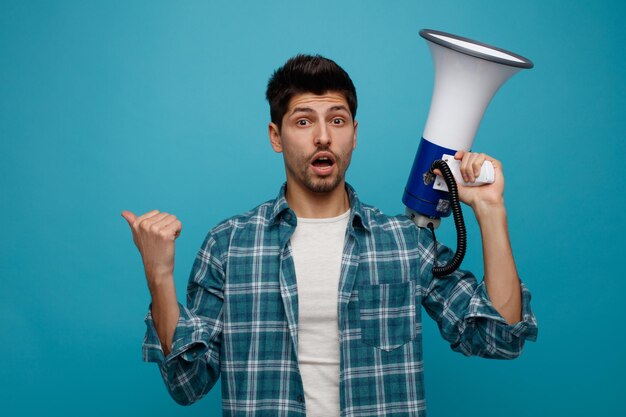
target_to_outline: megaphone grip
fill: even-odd
[[[444,154],[442,160],[447,163],[457,183],[461,183],[463,186],[474,187],[495,182],[495,171],[491,162],[489,161],[484,161],[483,166],[482,164],[480,175],[476,177],[474,182],[468,182],[464,181],[460,172],[460,167],[461,161],[454,159],[453,155]],[[433,184],[433,189],[448,192],[448,188],[444,178],[440,176],[437,176]]]

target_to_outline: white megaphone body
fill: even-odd
[[[420,35],[425,38],[432,54],[434,64],[435,80],[430,110],[424,131],[402,200],[407,208],[407,212],[414,220],[417,225],[424,227],[429,224],[437,228],[441,217],[449,216],[451,208],[449,192],[443,179],[432,174],[431,164],[436,160],[446,160],[453,173],[458,171],[458,163],[452,156],[459,150],[467,151],[471,149],[479,124],[490,101],[502,84],[522,69],[533,67],[533,63],[528,59],[514,53],[465,38],[443,32],[425,29],[420,31]],[[493,182],[493,168],[490,162],[486,162],[475,184]],[[464,184],[460,176],[456,174],[457,181]]]

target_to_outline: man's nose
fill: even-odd
[[[326,146],[330,144],[331,143],[331,139],[330,132],[327,125],[324,123],[318,125],[318,129],[316,129],[315,136],[315,144],[318,146]]]

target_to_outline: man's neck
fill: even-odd
[[[286,198],[290,208],[294,211],[297,217],[306,218],[329,218],[338,216],[349,210],[350,204],[348,194],[345,186],[345,182],[342,181],[335,189],[325,193],[314,192],[303,187],[300,187],[292,182],[288,181],[286,191]]]

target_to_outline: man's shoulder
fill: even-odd
[[[417,228],[412,220],[407,216],[403,214],[388,215],[378,208],[378,207],[361,202],[360,205],[360,211],[364,219],[364,223],[368,224],[372,232],[389,231],[401,229],[406,230],[412,230]]]
[[[256,228],[268,226],[272,219],[272,213],[275,203],[275,199],[271,199],[243,213],[231,216],[219,222],[211,229],[209,233],[217,238],[231,235],[234,230],[240,229],[244,229],[248,227],[252,227]]]

